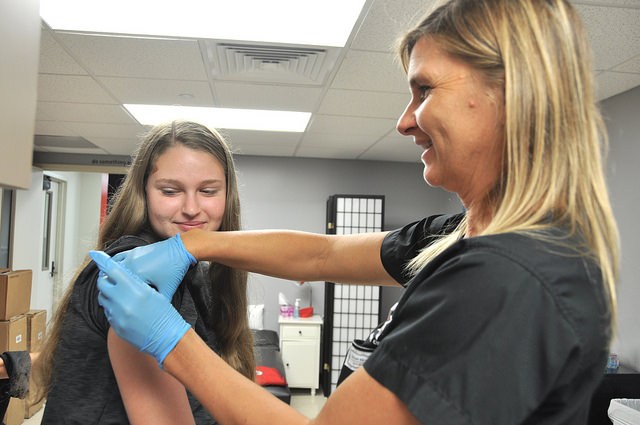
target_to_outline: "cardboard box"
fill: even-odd
[[[42,399],[39,403],[31,405],[29,404],[28,399],[25,403],[25,407],[24,418],[30,418],[40,411],[44,405],[46,399]]]
[[[30,394],[25,398],[25,405],[24,418],[30,418],[38,412],[43,406],[45,402],[44,397],[40,402],[33,404],[33,397],[31,397],[31,392],[35,393],[35,384],[31,375],[30,377],[29,386],[30,390]]]
[[[8,320],[12,317],[24,314],[29,311],[30,307],[31,290],[32,280],[32,270],[19,270],[0,273],[0,320]]]
[[[27,318],[27,350],[30,352],[35,352],[39,351],[42,344],[43,343],[46,330],[46,310],[31,310],[26,314]]]
[[[25,404],[24,401],[16,398],[11,398],[9,405],[5,414],[4,421],[5,425],[21,425],[24,421]]]
[[[24,314],[20,316],[16,316],[7,321],[0,321],[0,352],[11,351],[26,351],[27,347],[27,318]]]

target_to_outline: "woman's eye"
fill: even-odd
[[[422,86],[418,88],[418,93],[420,101],[424,101],[428,96],[432,88],[431,86]]]
[[[167,196],[171,196],[177,194],[178,192],[177,190],[169,188],[164,188],[162,189],[161,190],[162,194]]]
[[[204,189],[203,188],[202,193],[209,196],[213,196],[217,194],[218,193],[218,189]]]

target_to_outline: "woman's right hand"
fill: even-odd
[[[195,257],[186,250],[178,233],[173,237],[163,241],[119,253],[113,256],[113,260],[121,263],[130,271],[155,288],[170,301],[180,284],[190,265],[197,263]]]

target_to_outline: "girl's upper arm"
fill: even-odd
[[[108,337],[108,350],[111,363],[128,417],[131,424],[195,424],[184,386],[173,377],[161,369],[154,358],[139,351],[117,336],[113,330],[109,328]]]

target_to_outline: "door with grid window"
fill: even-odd
[[[325,286],[325,306],[324,317],[322,385],[327,396],[335,389],[344,359],[353,339],[365,339],[379,321],[380,297],[380,287],[368,285],[344,285],[327,282]],[[327,234],[341,235],[383,231],[384,223],[384,196],[366,195],[332,195],[327,202]]]

